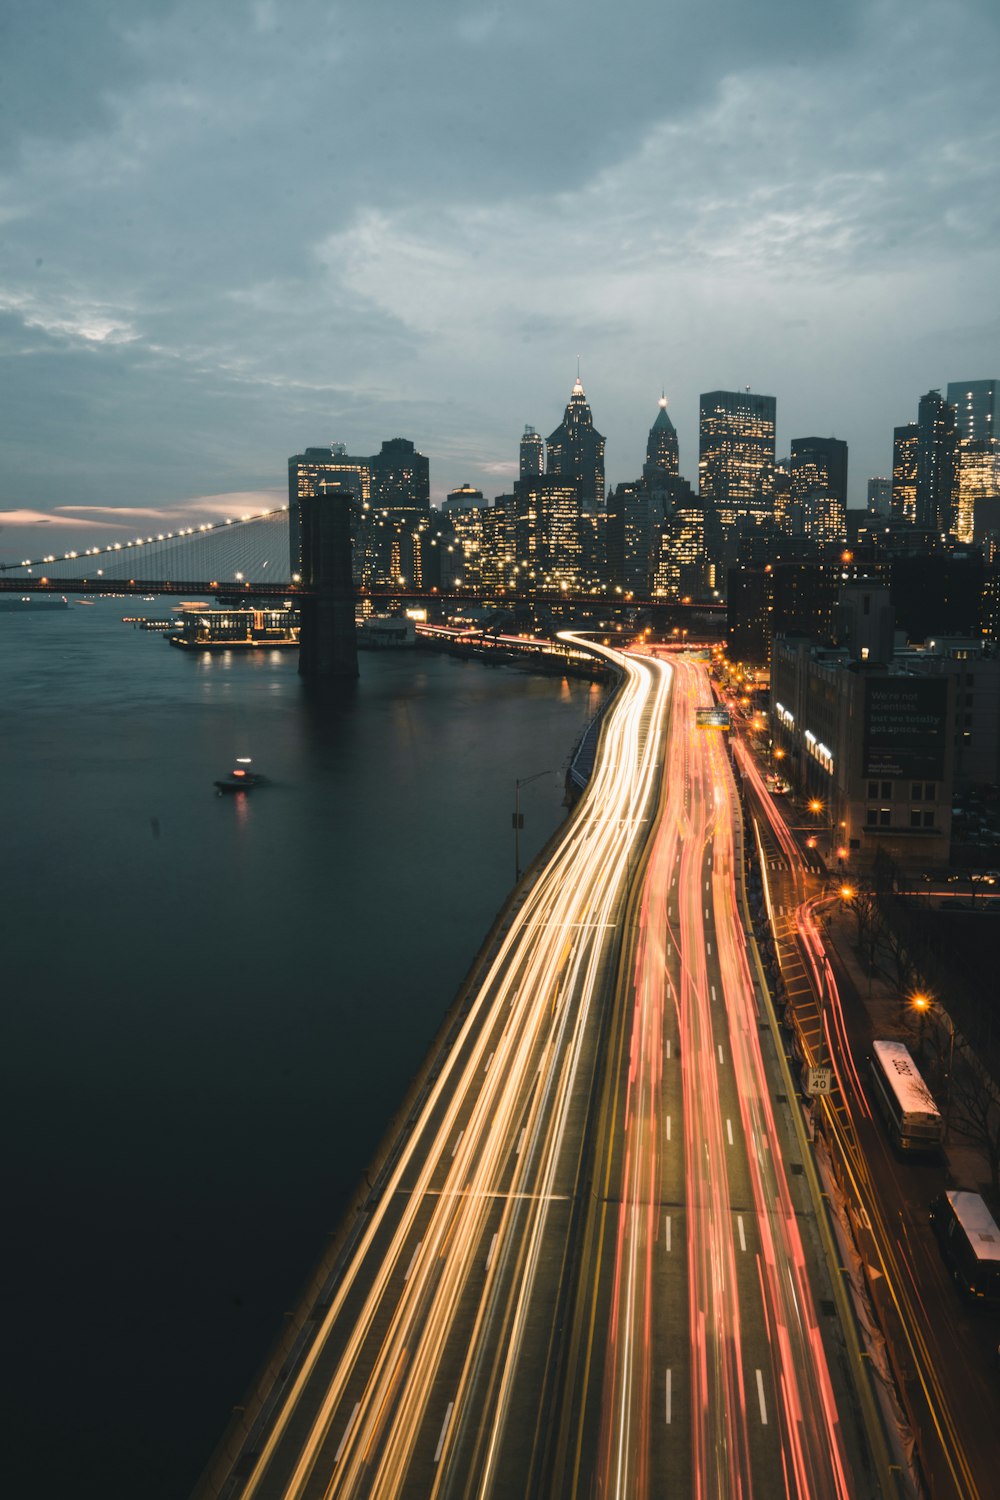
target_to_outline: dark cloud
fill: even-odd
[[[408,432],[435,461],[435,489],[503,472],[523,421],[555,425],[580,352],[615,478],[630,477],[640,459],[649,403],[669,386],[691,473],[698,390],[751,380],[779,396],[779,419],[814,431],[832,420],[852,445],[852,473],[884,466],[888,432],[928,386],[966,375],[999,375],[983,309],[996,307],[998,12],[984,0],[901,0],[831,5],[813,0],[652,4],[652,0],[373,1],[333,6],[323,1],[50,3],[5,10],[3,116],[7,172],[0,224],[0,376],[8,421],[0,504],[43,506],[64,501],[154,504],[177,495],[272,485],[289,451],[334,437],[368,451],[390,433]]]

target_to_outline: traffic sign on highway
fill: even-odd
[[[833,1077],[831,1068],[827,1066],[809,1068],[806,1083],[806,1092],[809,1096],[828,1095],[832,1092],[832,1083]]]

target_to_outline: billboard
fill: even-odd
[[[730,726],[730,715],[727,709],[713,706],[696,708],[696,723],[698,727],[717,728],[729,730]]]
[[[864,730],[864,772],[866,776],[902,779],[918,777],[940,782],[944,776],[947,729],[947,678],[899,677],[867,679],[866,686]]]

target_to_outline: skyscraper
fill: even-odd
[[[915,522],[919,529],[945,533],[951,530],[953,519],[957,439],[955,409],[943,398],[938,390],[932,390],[922,397],[918,405]]]
[[[947,401],[955,407],[957,436],[955,502],[952,530],[959,542],[971,543],[977,534],[976,519],[977,505],[983,513],[983,502],[991,503],[1000,498],[1000,423],[998,419],[998,382],[994,380],[948,382]]]
[[[293,576],[301,575],[301,500],[316,495],[322,486],[350,491],[355,502],[352,512],[352,534],[354,542],[355,579],[360,580],[362,573],[362,550],[358,545],[358,529],[363,509],[369,502],[371,490],[371,459],[349,456],[343,443],[333,443],[326,447],[311,447],[288,459],[290,564]]]
[[[758,524],[773,515],[772,485],[775,462],[776,401],[773,397],[746,392],[714,391],[700,396],[699,463],[699,489],[706,506],[712,506],[725,539],[744,518]]]
[[[579,490],[575,483],[550,474],[518,480],[515,485],[516,525],[516,552],[520,586],[536,591],[580,587],[582,557]]]
[[[565,410],[563,421],[547,439],[547,474],[577,485],[581,512],[595,512],[603,508],[605,493],[604,453],[606,440],[594,427],[592,414],[579,376],[573,387],[570,400]]]
[[[848,452],[846,442],[833,438],[810,437],[791,440],[791,486],[794,497],[801,504],[804,535],[814,541],[830,543],[844,542],[846,537],[847,465]]]
[[[914,524],[916,515],[916,488],[918,427],[915,422],[894,427],[892,484],[891,491],[891,513],[894,518]]]
[[[949,382],[947,389],[947,402],[955,407],[957,436],[959,440],[987,440],[1000,437],[1000,420],[998,416],[998,382],[994,380]]]
[[[660,398],[658,413],[649,431],[646,453],[646,463],[648,467],[661,471],[666,474],[675,476],[679,474],[679,450],[676,430],[667,411],[667,401],[665,395]]]
[[[525,428],[520,443],[519,468],[519,477],[523,479],[541,475],[544,471],[544,444],[541,436],[529,423]]]

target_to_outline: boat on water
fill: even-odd
[[[237,759],[236,766],[229,772],[227,777],[216,780],[214,784],[219,794],[230,793],[244,793],[263,782],[264,778],[250,769],[252,763],[249,757]]]

